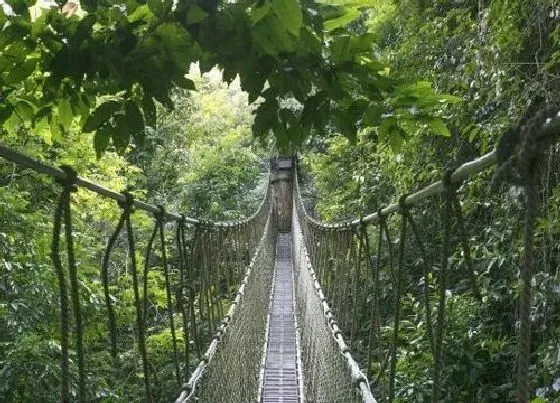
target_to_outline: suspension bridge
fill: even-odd
[[[120,368],[119,341],[109,264],[117,238],[124,234],[129,254],[135,313],[135,343],[142,372],[143,402],[153,402],[157,376],[150,367],[146,341],[148,311],[147,280],[156,248],[159,252],[165,280],[166,316],[171,337],[176,394],[165,401],[222,403],[322,402],[326,403],[394,401],[399,356],[403,346],[399,335],[408,242],[414,242],[421,254],[423,285],[421,291],[428,347],[434,370],[426,380],[432,384],[432,402],[443,401],[442,376],[446,362],[443,352],[446,312],[446,292],[451,280],[465,280],[474,298],[480,299],[479,281],[472,264],[465,221],[462,215],[459,188],[467,179],[496,165],[493,184],[508,182],[526,188],[524,256],[520,269],[520,286],[516,401],[529,402],[531,278],[534,269],[533,242],[537,209],[539,162],[554,142],[560,126],[560,116],[541,113],[512,130],[518,141],[504,153],[504,147],[442,174],[441,180],[410,194],[402,195],[397,203],[380,208],[377,212],[344,222],[324,224],[308,214],[301,193],[296,158],[276,158],[261,205],[250,218],[237,222],[210,222],[192,218],[137,200],[129,192],[119,193],[77,176],[71,167],[54,168],[0,144],[0,157],[53,178],[61,187],[54,218],[51,254],[58,282],[60,318],[60,402],[92,401],[88,388],[83,315],[78,288],[78,269],[73,242],[72,194],[79,186],[117,202],[122,212],[104,252],[99,277],[103,286],[108,325],[107,346],[114,369]],[[143,267],[138,267],[134,220],[134,210],[143,210],[153,215],[153,230],[147,245]],[[422,232],[415,206],[426,203],[441,210],[441,236],[432,237]],[[461,270],[450,271],[450,253],[456,242],[463,253],[465,264]],[[428,289],[429,277],[437,277],[437,302],[433,308]],[[395,215],[399,227],[398,242],[393,242],[388,220]],[[427,249],[440,250],[440,266],[434,266]],[[391,337],[384,337],[380,328],[390,316]],[[169,231],[173,231],[175,256],[168,256]],[[390,290],[390,301],[380,299],[382,290]],[[72,354],[77,371],[70,371]]]

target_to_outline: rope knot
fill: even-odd
[[[129,191],[125,191],[122,193],[124,197],[124,201],[120,201],[118,202],[119,206],[125,210],[126,212],[131,213],[134,211],[134,196]]]
[[[61,178],[56,181],[61,184],[71,192],[76,192],[78,189],[76,184],[78,177],[77,173],[74,168],[68,165],[61,165],[60,168],[65,174],[65,178]]]
[[[399,206],[399,209],[401,213],[402,214],[406,213],[407,209],[408,211],[408,205],[407,207],[406,201],[408,197],[408,194],[404,194],[402,195],[401,195],[398,202]]]
[[[360,228],[364,227],[366,223],[364,221],[364,216],[362,212],[361,212],[359,217],[359,221],[358,223]]]
[[[452,176],[455,170],[451,168],[449,168],[445,170],[445,171],[442,178],[442,182],[444,189],[448,195],[451,194],[455,193],[458,187],[458,185],[457,184],[453,182]]]
[[[156,206],[158,210],[157,213],[154,214],[157,220],[162,221],[164,220],[166,213],[165,207],[162,205],[160,204],[156,205]]]
[[[383,212],[384,206],[380,206],[377,211],[378,218],[380,223],[385,223],[387,219],[387,217]]]
[[[548,138],[543,138],[542,132],[545,127],[551,120],[548,116],[557,116],[557,105],[549,105],[542,108],[530,116],[531,110],[524,116],[516,127],[510,128],[500,139],[496,148],[496,152],[498,161],[498,166],[491,183],[491,189],[495,189],[500,183],[507,182],[517,185],[527,185],[530,181],[534,180],[534,172],[541,156],[552,142],[556,141],[555,136],[548,136]]]

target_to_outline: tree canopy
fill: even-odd
[[[206,71],[217,63],[223,70],[226,81],[240,76],[243,89],[248,92],[250,100],[264,99],[256,111],[253,133],[265,138],[271,129],[281,147],[291,143],[298,144],[311,134],[320,135],[333,128],[354,141],[358,129],[378,126],[381,139],[397,144],[419,127],[425,127],[437,134],[449,137],[449,132],[440,117],[444,104],[458,101],[456,97],[436,95],[429,82],[394,75],[389,64],[379,59],[373,51],[373,44],[380,36],[363,25],[363,14],[377,1],[319,2],[306,0],[220,1],[155,0],[97,1],[37,3],[32,0],[7,0],[0,12],[0,51],[3,55],[0,70],[1,93],[0,118],[5,136],[18,135],[21,131],[46,138],[47,142],[62,136],[77,121],[84,133],[95,132],[95,148],[100,155],[110,144],[121,154],[130,142],[142,145],[145,138],[145,128],[156,124],[156,102],[173,109],[171,93],[174,88],[195,89],[192,80],[185,76],[191,62],[200,61],[201,69]]]

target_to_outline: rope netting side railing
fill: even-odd
[[[306,212],[296,176],[294,201],[303,240],[309,256],[309,262],[302,261],[296,275],[304,276],[306,266],[313,282],[297,291],[307,296],[315,288],[319,296],[316,307],[304,305],[302,309],[316,309],[316,315],[325,313],[336,336],[344,332],[353,353],[365,374],[364,380],[358,377],[359,385],[367,385],[366,377],[375,396],[382,401],[450,401],[443,386],[450,351],[445,348],[450,295],[459,289],[468,294],[476,306],[482,304],[480,273],[475,269],[469,243],[471,237],[460,199],[462,190],[469,178],[498,164],[491,186],[504,182],[524,188],[525,197],[522,261],[519,277],[518,346],[516,369],[517,389],[515,393],[519,403],[530,402],[529,369],[531,353],[531,325],[530,316],[535,247],[534,243],[536,218],[538,214],[540,166],[551,145],[556,143],[560,129],[560,115],[554,109],[544,109],[508,132],[498,146],[497,150],[443,174],[441,180],[413,193],[402,195],[397,203],[381,208],[376,212],[351,221],[328,224],[315,219]],[[407,342],[401,335],[402,326],[412,327],[410,320],[403,321],[403,314],[410,318],[411,312],[403,312],[404,299],[417,301],[424,313],[420,325],[426,340],[414,342],[425,345],[423,353],[431,362],[431,370],[426,375],[423,391],[410,391],[399,387],[398,360],[407,353]],[[335,380],[326,381],[327,367],[321,354],[326,350],[303,332],[302,349],[304,358],[306,393],[317,394],[319,401],[333,401],[321,395],[321,388],[336,384]],[[335,389],[332,393],[341,393],[342,401],[356,399],[355,392]],[[306,349],[317,355],[312,363],[306,356]],[[351,349],[341,342],[340,350],[346,353]],[[310,315],[304,314],[300,323],[307,325],[305,321]]]
[[[294,200],[294,213],[292,217],[294,274],[295,286],[296,315],[299,328],[301,357],[303,368],[303,388],[306,401],[321,403],[339,402],[344,403],[356,402],[373,403],[377,402],[372,395],[365,375],[360,369],[353,357],[322,289],[310,258],[305,240],[309,229],[305,220],[300,220],[303,214],[301,200],[296,196]]]
[[[128,379],[139,400],[147,402],[170,401],[169,393],[178,393],[193,371],[200,372],[200,363],[209,361],[235,311],[243,310],[245,287],[252,292],[258,287],[248,287],[249,283],[265,281],[262,276],[267,274],[265,260],[270,259],[272,239],[275,235],[270,183],[256,212],[245,220],[234,222],[211,222],[186,217],[136,199],[128,192],[119,193],[82,178],[70,167],[54,168],[0,144],[0,156],[16,165],[53,178],[62,187],[55,211],[51,251],[51,258],[58,285],[60,360],[60,400],[84,402],[96,400],[89,376],[94,369],[92,357],[106,351],[110,356],[109,370],[113,375],[116,385],[106,385],[107,389],[114,391],[124,387],[118,384],[122,371],[138,374]],[[99,240],[106,245],[97,274],[81,271],[74,244],[79,242],[79,235],[72,229],[80,218],[72,216],[73,195],[81,188],[116,201],[121,211],[120,218],[109,237]],[[94,323],[83,315],[82,299],[85,292],[83,279],[101,283],[106,320],[104,324]],[[84,338],[92,328],[105,329],[105,340],[86,345]],[[168,337],[170,342],[163,352],[153,346],[162,337]],[[140,229],[140,221],[145,226],[146,218],[154,224],[149,233]],[[161,364],[170,368],[169,379],[162,379]],[[103,362],[100,371],[107,371],[107,364]],[[138,218],[138,210],[149,214]],[[185,384],[194,391],[194,382]],[[242,333],[237,341],[245,344]],[[113,398],[119,398],[115,391],[110,393]],[[127,317],[135,318],[127,324]],[[124,265],[124,271],[115,266]]]
[[[275,212],[272,203],[267,203],[268,210],[258,218],[263,226],[259,225],[261,237],[248,265],[235,297],[231,302],[227,311],[222,317],[211,342],[189,379],[183,386],[183,390],[175,402],[179,403],[197,401],[212,403],[241,402],[253,402],[258,400],[258,391],[262,350],[265,340],[268,306],[265,302],[270,293],[274,268],[275,246],[277,233]],[[268,198],[272,197],[269,189]]]

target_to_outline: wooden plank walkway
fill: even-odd
[[[292,259],[291,242],[291,233],[280,233],[278,236],[275,269],[275,278],[271,311],[269,317],[268,340],[266,352],[261,399],[261,403],[298,403],[302,401],[300,394],[300,368],[298,368],[298,350],[296,340],[296,332],[294,315]]]

